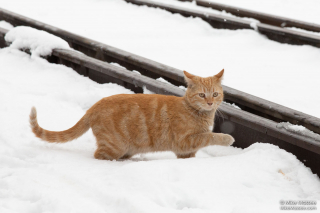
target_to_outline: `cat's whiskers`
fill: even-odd
[[[216,110],[216,114],[217,112],[218,116],[215,116],[219,119],[221,117],[223,122],[224,122],[224,115],[217,106]],[[219,116],[220,114],[221,116]]]

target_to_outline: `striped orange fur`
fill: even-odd
[[[185,77],[188,87],[184,97],[180,97],[151,94],[123,94],[106,97],[99,101],[91,107],[75,126],[67,130],[58,132],[45,130],[38,125],[36,109],[33,106],[30,116],[30,124],[33,132],[36,136],[45,141],[61,143],[73,140],[85,133],[91,127],[96,138],[97,144],[97,149],[94,155],[96,159],[125,159],[139,153],[162,151],[173,151],[178,158],[185,158],[194,157],[196,152],[201,148],[210,145],[217,145],[230,146],[234,141],[232,136],[225,134],[212,132],[215,113],[218,107],[223,100],[223,91],[221,85],[221,81],[224,70],[216,75],[211,77],[203,78],[196,76],[184,71]]]

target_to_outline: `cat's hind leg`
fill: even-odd
[[[108,128],[103,128],[101,124],[99,123],[93,126],[92,127],[92,131],[95,137],[96,137],[97,145],[97,150],[95,151],[94,156],[96,159],[107,160],[118,160],[128,152],[128,148],[127,143],[124,143],[123,139],[119,135],[114,133],[112,129]]]
[[[122,147],[121,144],[122,143],[117,144],[114,142],[113,142],[103,139],[97,137],[97,144],[98,146],[94,156],[96,159],[109,160],[117,160],[124,156],[127,152],[127,150]]]
[[[176,154],[177,158],[184,158],[182,159],[187,158],[195,157],[196,152],[190,152],[192,153],[182,154]]]
[[[128,159],[132,157],[134,155],[130,154],[127,153],[120,158],[121,159]]]

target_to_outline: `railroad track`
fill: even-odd
[[[245,17],[252,18],[258,20],[262,23],[263,23],[284,28],[285,27],[294,27],[314,32],[320,32],[320,25],[314,23],[310,23],[298,20],[288,18],[259,12],[235,6],[227,5],[211,1],[205,0],[195,0],[195,1],[198,6],[207,7],[217,10],[221,11],[225,11],[239,17]],[[179,1],[186,2],[191,2],[194,0],[177,0]]]
[[[250,21],[245,20],[228,16],[214,14],[214,13],[200,11],[198,10],[188,9],[172,5],[155,2],[148,0],[124,0],[127,2],[138,5],[143,5],[151,7],[160,8],[173,13],[178,13],[184,16],[189,17],[198,17],[209,23],[212,27],[216,28],[231,29],[249,29],[256,30],[260,33],[266,35],[269,39],[283,43],[302,45],[306,44],[311,45],[316,47],[320,47],[320,36],[315,35],[280,27],[262,23],[254,23]],[[200,0],[195,2],[200,5]]]
[[[209,7],[216,10],[225,11],[237,16],[242,17],[247,17],[256,19],[263,23],[280,27],[294,27],[310,31],[316,32],[320,32],[320,25],[297,20],[283,17],[250,10],[242,8],[213,2],[205,0],[196,0],[196,4],[200,6],[207,7]]]
[[[0,9],[0,20],[5,20],[16,26],[23,25],[46,31],[60,37],[68,42],[70,46],[79,51],[83,52],[83,54],[70,50],[57,49],[53,50],[52,56],[47,58],[49,62],[54,63],[63,64],[72,68],[80,74],[84,75],[97,82],[102,83],[113,82],[133,90],[137,93],[142,92],[142,87],[146,86],[147,89],[159,94],[182,96],[184,91],[173,85],[185,85],[184,84],[182,71],[139,56],[71,33],[60,29],[28,18],[2,9]],[[277,121],[289,121],[292,123],[298,123],[305,126],[319,131],[320,119],[282,106],[228,87],[223,86],[226,94],[226,99],[243,107],[248,111],[239,110],[224,104],[221,105],[220,110],[224,116],[217,115],[214,131],[219,132],[231,133],[235,137],[236,141],[235,146],[245,148],[256,142],[264,142],[274,144],[292,153],[315,173],[320,175],[320,168],[318,165],[320,161],[320,142],[318,138],[300,135],[280,127]],[[4,36],[7,30],[0,28],[0,46],[4,47],[8,45],[4,40]],[[159,77],[162,77],[174,84],[172,85],[154,80]],[[125,68],[118,67],[108,63],[116,62]],[[133,69],[139,71],[142,75],[132,72]]]

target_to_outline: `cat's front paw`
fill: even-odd
[[[230,135],[226,134],[223,136],[223,141],[225,145],[226,146],[230,146],[234,143],[235,139]]]

